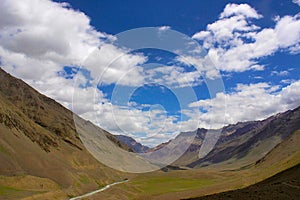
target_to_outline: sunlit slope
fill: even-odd
[[[296,130],[300,129],[300,107],[296,108],[296,109],[287,111],[283,113],[277,114],[261,121],[243,122],[227,126],[220,130],[221,132],[221,136],[211,152],[210,152],[204,157],[200,158],[198,157],[201,146],[205,139],[205,135],[208,134],[208,130],[202,129],[198,129],[189,149],[172,165],[183,166],[187,166],[192,168],[207,167],[219,167],[223,169],[238,169],[251,165],[266,155],[277,145],[279,144],[291,135]],[[183,143],[190,140],[187,139],[192,132],[182,133],[174,140],[179,140]]]
[[[77,134],[73,119],[73,113],[53,100],[39,93],[22,81],[11,76],[2,70],[0,70],[0,176],[0,199],[29,196],[35,194],[40,195],[40,193],[45,194],[63,196],[68,194],[73,195],[98,188],[114,181],[123,179],[123,174],[105,166],[98,161],[88,152]],[[132,151],[129,147],[121,142],[114,136],[96,126],[98,132],[104,135],[108,136],[113,145],[123,148],[126,151]],[[14,185],[10,180],[13,178],[23,178],[23,184]],[[78,117],[75,118],[83,123],[89,124],[95,128],[95,126]],[[58,191],[63,190],[63,193]]]
[[[239,185],[238,183],[236,187],[226,189],[230,191],[204,197],[194,198],[197,199],[246,199],[296,199],[300,194],[300,130],[297,130],[283,141],[277,145],[266,155],[248,168],[234,171],[227,171],[241,176]]]

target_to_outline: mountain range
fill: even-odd
[[[274,115],[264,120],[258,121],[241,122],[229,125],[217,130],[208,130],[203,128],[199,128],[194,131],[181,133],[175,138],[167,142],[150,149],[138,143],[133,139],[127,136],[117,136],[120,140],[138,152],[156,151],[160,149],[167,148],[168,144],[173,143],[178,145],[174,149],[179,149],[186,146],[189,146],[183,155],[171,165],[179,167],[183,166],[193,168],[208,166],[216,166],[220,165],[223,167],[230,168],[245,167],[248,165],[252,164],[263,157],[275,147],[296,131],[300,129],[300,106],[298,108]],[[217,141],[214,147],[206,156],[199,158],[199,152],[207,134],[213,133],[220,132],[220,136]]]
[[[109,193],[98,194],[110,199],[126,199],[130,198],[139,199],[175,199],[202,196],[207,194],[242,188],[256,182],[259,187],[273,188],[276,181],[287,174],[291,177],[299,172],[300,154],[299,140],[300,120],[300,107],[277,114],[260,121],[241,122],[216,130],[209,130],[201,128],[194,131],[180,133],[176,138],[152,148],[146,147],[128,136],[114,135],[81,118],[52,99],[38,92],[21,80],[11,76],[0,68],[0,195],[0,199],[65,199],[100,188],[113,182],[129,179],[128,183],[112,188]],[[106,166],[106,162],[122,160],[124,166],[135,167],[137,161],[131,156],[127,156],[127,152],[132,154],[137,153],[161,152],[157,156],[173,157],[176,152],[185,150],[181,157],[165,168],[159,171],[138,175],[119,171]],[[107,146],[112,146],[112,149],[122,149],[121,153],[113,157],[109,157],[101,164],[94,149],[103,151]],[[280,184],[287,183],[299,189],[297,175],[294,181],[294,178],[283,180]],[[214,147],[201,156],[201,148],[204,143],[215,144]],[[216,181],[217,185],[208,180],[204,185],[197,179],[200,175]],[[298,165],[299,166],[292,169],[270,179],[267,178]],[[216,132],[220,133],[220,137],[216,141],[213,137]],[[229,183],[222,178],[231,176]],[[240,176],[245,177],[246,181],[235,178]],[[170,151],[169,144],[173,145],[174,151]],[[257,183],[265,179],[267,180],[261,184]],[[178,188],[174,183],[183,185]],[[253,191],[248,188],[243,191]],[[227,193],[222,196],[234,194]],[[167,189],[172,185],[172,190]],[[238,195],[246,193],[242,191]]]
[[[136,140],[131,137],[124,135],[116,135],[117,138],[124,143],[134,150],[137,153],[146,153],[150,148],[137,142]]]

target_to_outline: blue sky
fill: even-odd
[[[235,0],[231,1],[223,0],[200,1],[196,0],[190,0],[186,2],[168,0],[157,2],[132,0],[126,1],[116,1],[102,0],[104,1],[91,0],[87,2],[80,0],[73,0],[69,1],[57,1],[60,2],[69,2],[73,8],[82,11],[91,18],[91,24],[98,29],[110,34],[115,34],[130,29],[142,27],[162,26],[166,25],[170,26],[175,30],[179,31],[191,36],[200,30],[204,30],[208,23],[215,21],[228,3],[235,3],[237,4],[246,3],[255,8],[260,13],[264,15],[264,17],[259,23],[262,25],[270,26],[274,25],[272,18],[278,15],[282,16],[287,15],[293,15],[299,13],[299,7],[291,1],[283,0],[269,0],[265,1],[255,0]]]
[[[300,0],[232,1],[219,0],[201,1],[160,1],[156,3],[149,1],[106,1],[88,0],[52,1],[48,0],[22,1],[4,1],[0,9],[0,52],[1,68],[22,79],[42,93],[48,95],[86,119],[90,120],[115,134],[126,134],[149,146],[155,145],[170,139],[180,132],[193,130],[198,127],[211,128],[219,128],[225,125],[243,121],[263,119],[273,114],[294,108],[300,104]],[[120,45],[122,32],[142,27],[156,27],[150,30],[157,33],[158,38],[172,39],[168,46],[179,45],[185,34],[187,41],[198,44],[202,52],[185,54],[176,49],[172,52],[157,48],[135,49]],[[153,40],[142,32],[134,32],[131,39],[136,40]],[[182,34],[179,39],[176,35]]]

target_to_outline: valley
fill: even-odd
[[[0,132],[0,173],[0,193],[1,199],[66,199],[93,192],[85,198],[96,199],[184,199],[218,193],[230,190],[238,190],[238,194],[222,193],[220,197],[243,194],[255,186],[249,186],[260,182],[273,183],[277,178],[284,176],[276,173],[298,173],[300,159],[300,150],[299,146],[300,138],[300,107],[268,118],[261,121],[245,122],[227,126],[223,128],[220,139],[212,151],[206,157],[198,159],[198,155],[206,130],[198,128],[193,142],[189,149],[175,162],[169,166],[157,171],[138,174],[120,172],[107,167],[94,158],[85,148],[75,130],[72,113],[54,101],[40,94],[20,80],[16,79],[5,72],[0,70],[1,81],[0,88],[1,107]],[[133,153],[136,145],[144,151],[155,151],[142,146],[133,141],[129,143],[123,142],[120,136],[116,137],[105,131],[78,117],[84,125],[81,131],[94,130],[103,134],[118,147]],[[280,190],[291,190],[297,195],[298,188],[289,189],[291,181],[297,183],[299,177],[295,175],[295,180],[284,181]],[[190,133],[181,133],[173,140],[188,141]],[[104,187],[114,182],[118,183],[126,179],[129,180],[110,187]],[[211,196],[202,198],[220,198]]]
[[[300,200],[300,4],[300,0],[221,0],[198,0],[186,1],[174,0],[152,1],[89,0],[0,0],[0,200],[274,200]]]

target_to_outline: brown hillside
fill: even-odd
[[[61,188],[67,193],[73,194],[97,188],[113,181],[122,179],[122,174],[111,169],[98,162],[85,148],[80,140],[76,131],[73,119],[73,113],[53,100],[39,93],[21,80],[15,78],[0,69],[0,172],[0,196],[5,199],[5,195],[9,198],[11,194],[14,198],[14,192],[24,196],[41,191],[48,191],[53,192],[54,189]],[[36,177],[35,181],[40,182],[40,184],[27,183],[22,185],[8,184],[10,179],[14,177],[22,177],[26,179],[31,176]],[[128,151],[132,151],[128,146],[119,141],[116,137],[101,129],[97,128],[99,132],[105,134],[115,145],[119,146]],[[6,188],[13,188],[1,196],[1,187]],[[77,116],[78,120],[85,121]],[[26,187],[27,184],[32,186],[33,187]],[[22,191],[25,187],[27,191]],[[50,183],[51,187],[47,187]]]

